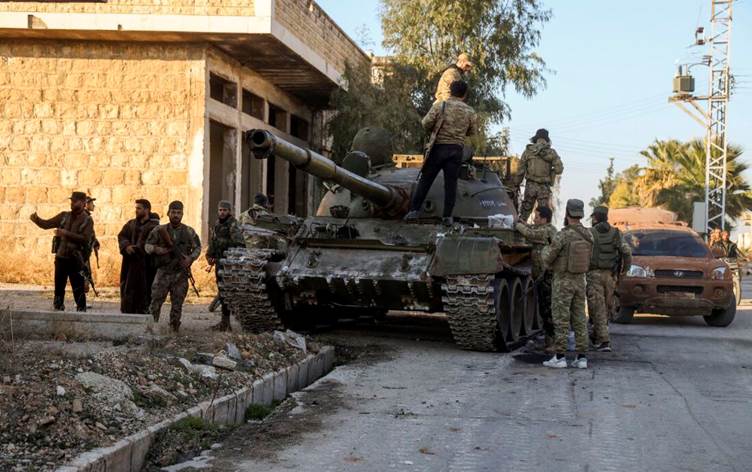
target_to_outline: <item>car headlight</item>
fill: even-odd
[[[718,267],[713,270],[711,278],[714,280],[723,280],[727,271],[727,268],[722,266],[723,267]]]
[[[626,274],[627,277],[640,278],[652,278],[655,276],[652,269],[632,264]]]

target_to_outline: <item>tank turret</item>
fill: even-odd
[[[384,209],[388,213],[397,214],[405,212],[409,199],[409,193],[402,187],[385,185],[364,177],[370,172],[370,160],[366,154],[358,151],[348,154],[343,161],[344,166],[339,166],[329,159],[315,152],[301,148],[287,141],[277,137],[267,130],[249,130],[245,136],[246,141],[255,158],[260,159],[265,159],[273,155],[288,161],[298,169],[318,177],[327,182],[336,184]]]

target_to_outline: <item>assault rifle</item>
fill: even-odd
[[[159,226],[159,232],[166,243],[168,245],[169,251],[173,256],[177,258],[181,267],[188,277],[188,278],[193,289],[197,296],[201,296],[197,288],[190,266],[184,267],[183,262],[187,256],[177,247],[165,226]]]

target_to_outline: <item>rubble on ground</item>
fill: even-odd
[[[99,342],[99,349],[76,349],[77,343],[33,341],[0,345],[0,470],[52,470],[87,450],[109,445],[124,437],[206,400],[228,394],[250,384],[254,380],[304,358],[304,350],[279,341],[270,334],[218,334],[211,336],[177,336],[115,346]],[[207,362],[199,363],[195,357],[199,352],[210,356]]]

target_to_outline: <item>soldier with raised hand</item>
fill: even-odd
[[[183,302],[187,296],[191,265],[199,257],[201,249],[200,239],[194,230],[189,226],[182,224],[183,212],[183,204],[179,201],[174,201],[169,204],[168,211],[169,223],[160,225],[153,229],[146,240],[145,249],[147,254],[154,255],[157,272],[152,287],[152,297],[149,310],[155,321],[159,322],[161,308],[169,292],[171,301],[170,320],[170,326],[174,332],[178,332],[181,322]]]
[[[552,313],[555,330],[554,342],[555,354],[542,365],[552,368],[567,368],[567,363],[565,355],[570,324],[574,328],[577,354],[571,367],[583,369],[587,368],[588,333],[585,313],[586,295],[586,273],[589,269],[593,243],[593,237],[590,231],[581,224],[581,220],[584,216],[584,203],[580,200],[572,199],[567,202],[565,226],[556,236],[550,245],[543,249],[542,256],[543,263],[553,271],[552,294]]]
[[[451,98],[443,102],[436,102],[422,121],[423,128],[431,132],[428,155],[422,167],[419,181],[412,195],[409,211],[405,218],[406,222],[417,220],[421,208],[430,188],[439,172],[444,173],[444,196],[443,223],[449,225],[453,223],[452,215],[456,198],[457,182],[462,161],[465,138],[474,135],[477,131],[477,116],[473,108],[465,103],[468,87],[464,81],[454,81],[451,86]]]
[[[594,207],[591,217],[592,221],[591,232],[594,240],[593,249],[589,270],[587,274],[587,291],[588,313],[593,325],[594,346],[597,351],[604,352],[612,352],[608,329],[608,318],[613,305],[613,298],[615,293],[617,278],[628,270],[631,264],[631,249],[624,239],[620,231],[608,223],[608,208],[602,206]]]
[[[544,206],[538,206],[534,216],[534,225],[528,225],[522,222],[516,223],[515,229],[523,235],[532,245],[532,276],[535,282],[539,313],[542,319],[545,338],[544,349],[546,353],[553,354],[554,336],[555,332],[551,312],[551,296],[553,273],[544,266],[542,258],[543,249],[552,243],[557,233],[556,228],[551,224],[552,218],[552,210]]]
[[[206,255],[206,259],[210,266],[214,266],[217,284],[219,286],[220,281],[221,261],[227,249],[234,247],[244,247],[245,244],[243,236],[237,221],[232,214],[232,204],[228,201],[224,200],[219,202],[218,207],[218,218],[212,230],[208,249]],[[231,331],[230,313],[229,309],[225,303],[223,303],[220,296],[219,301],[222,305],[222,317],[220,323],[212,327],[213,330],[220,331]]]
[[[460,53],[456,63],[449,66],[442,74],[439,80],[435,96],[437,102],[448,100],[451,96],[451,84],[456,81],[462,81],[465,79],[465,75],[472,69],[473,65],[466,53]]]
[[[531,139],[521,157],[520,164],[515,177],[515,183],[519,186],[525,180],[525,190],[519,216],[520,220],[526,221],[533,209],[534,205],[551,207],[551,188],[554,184],[557,177],[563,173],[563,164],[557,152],[552,148],[549,133],[546,129],[539,129]]]
[[[52,248],[55,255],[54,294],[53,308],[61,312],[65,309],[64,304],[65,289],[69,279],[78,311],[85,312],[87,308],[84,283],[85,277],[85,255],[94,236],[92,219],[85,210],[86,196],[85,192],[72,192],[70,199],[70,206],[71,210],[62,212],[50,219],[41,219],[36,212],[30,215],[30,220],[43,229],[55,229]]]

